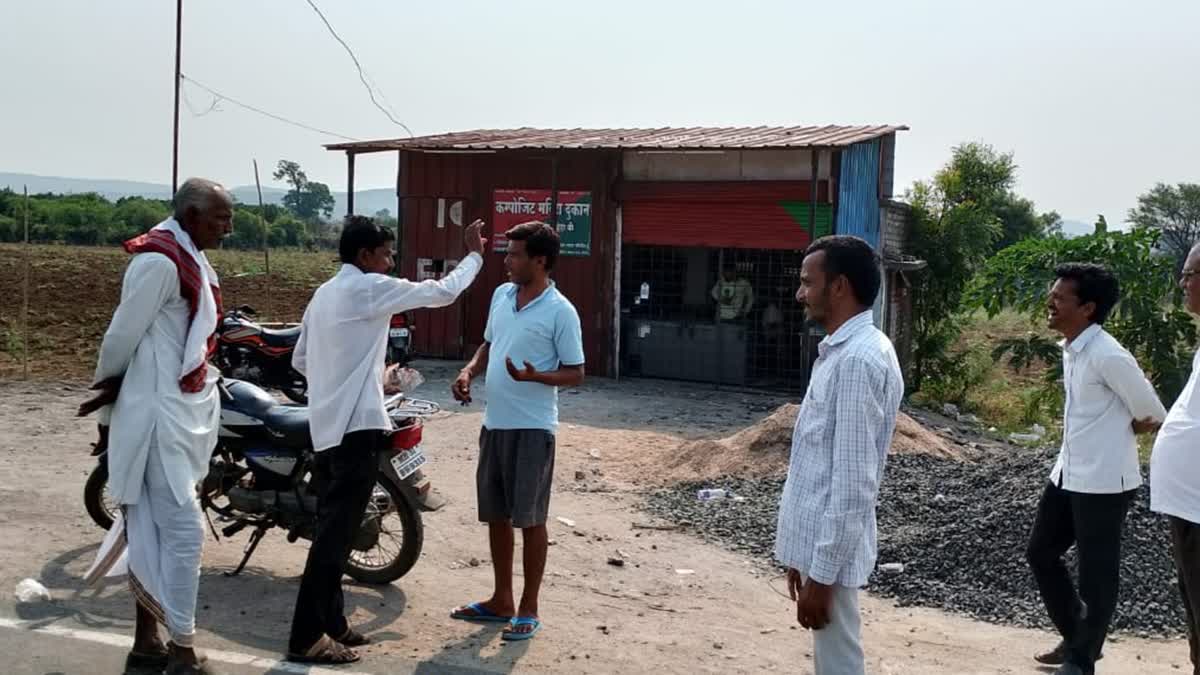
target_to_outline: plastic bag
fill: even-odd
[[[393,366],[388,368],[384,377],[384,388],[385,394],[390,395],[405,392],[410,392],[424,383],[424,377],[416,370],[408,367],[402,368]]]
[[[30,578],[26,578],[16,585],[15,593],[16,599],[21,603],[50,602],[51,596],[47,588],[37,581]]]

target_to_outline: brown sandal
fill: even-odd
[[[365,646],[371,643],[371,639],[349,627],[341,636],[333,639],[337,642],[346,647],[360,647]]]
[[[322,635],[318,641],[303,654],[287,653],[287,660],[297,663],[321,665],[341,665],[355,663],[361,658],[358,654],[335,641],[327,635]]]

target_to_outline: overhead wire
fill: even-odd
[[[221,101],[225,101],[250,111],[305,130],[350,141],[359,141],[360,139],[319,128],[296,121],[243,102],[217,91],[194,79],[181,73],[180,79],[193,85],[215,97],[213,108]]]
[[[411,137],[415,137],[410,128],[397,118],[389,108],[380,103],[376,95],[376,88],[372,86],[358,58],[350,46],[337,32],[313,0],[305,0],[322,21],[332,36],[345,50],[355,65],[360,79],[370,98],[371,102],[395,124],[401,127]],[[381,90],[378,97],[386,99]]]
[[[204,110],[198,110],[191,100],[187,93],[186,88],[181,88],[181,92],[183,100],[190,113],[195,117],[202,117],[217,110],[219,104],[221,99],[219,97],[213,96],[211,104]]]

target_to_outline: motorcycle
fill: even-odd
[[[219,385],[221,396],[220,430],[207,475],[199,485],[199,498],[215,537],[230,537],[247,528],[253,529],[240,564],[226,576],[235,576],[243,570],[266,533],[275,527],[286,531],[289,544],[301,539],[311,540],[315,533],[317,498],[310,474],[313,458],[307,407],[282,404],[261,388],[249,382],[223,379]],[[446,503],[432,491],[429,479],[421,469],[426,460],[421,444],[424,421],[439,410],[438,404],[397,394],[385,401],[393,427],[388,451],[380,453],[378,475],[368,507],[355,535],[345,567],[346,574],[363,583],[386,584],[404,576],[418,560],[423,544],[422,511],[437,511]],[[99,444],[93,452],[98,461],[84,487],[84,504],[93,521],[105,530],[112,526],[117,510],[107,497],[108,472],[106,451]],[[219,536],[211,515],[222,525]]]
[[[218,328],[217,352],[213,360],[224,376],[231,379],[253,382],[264,387],[278,389],[289,399],[297,403],[307,403],[307,379],[293,368],[291,361],[301,330],[299,324],[285,325],[279,328],[269,328],[253,320],[257,313],[251,306],[243,305],[226,312]]]
[[[406,367],[411,360],[411,343],[413,327],[411,313],[400,313],[392,316],[390,320],[386,361],[388,365],[396,364],[400,367]]]
[[[252,307],[243,305],[225,313],[218,330],[218,348],[214,361],[225,377],[252,382],[264,387],[278,389],[289,399],[297,403],[307,403],[307,379],[292,367],[292,355],[300,334],[300,326],[296,324],[284,324],[279,327],[268,327],[254,321],[256,313]],[[408,312],[391,316],[386,357],[386,365],[407,366],[411,359],[412,320]]]

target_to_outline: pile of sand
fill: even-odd
[[[667,452],[659,465],[669,479],[691,479],[733,474],[755,477],[782,473],[786,471],[790,454],[792,435],[798,409],[796,404],[785,404],[761,421],[725,438],[684,442],[674,452]],[[958,459],[962,456],[956,446],[937,434],[928,430],[904,413],[900,412],[890,452],[907,454],[922,453],[941,457]]]
[[[899,413],[890,451],[895,454],[926,454],[944,458],[959,459],[963,458],[963,453],[957,445],[938,434],[930,431],[908,415]]]

